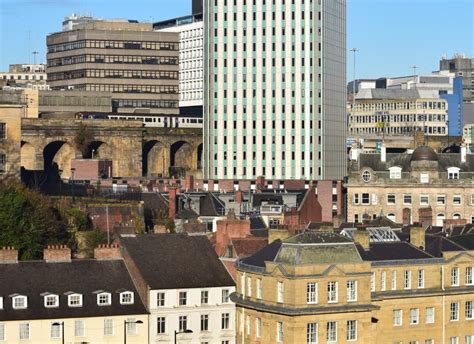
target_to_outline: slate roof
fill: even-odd
[[[176,215],[175,218],[178,219],[188,220],[197,219],[199,216],[196,212],[191,209],[186,208],[182,208],[184,209],[179,210]]]
[[[280,194],[272,193],[254,193],[252,196],[252,206],[257,207],[259,207],[265,202],[269,204],[274,204],[283,205],[283,199],[281,195]]]
[[[4,300],[4,308],[0,312],[0,321],[39,319],[77,318],[128,315],[149,314],[140,298],[123,260],[102,260],[84,259],[61,263],[47,263],[43,261],[32,261],[9,264],[0,264],[0,274],[1,278],[0,293]],[[12,300],[9,296],[13,294],[27,295],[27,308],[19,311],[12,308]],[[83,294],[83,307],[68,307],[66,293],[71,292]],[[59,294],[59,308],[44,308],[44,302],[43,293]],[[104,291],[112,294],[112,304],[108,306],[98,306],[95,292]],[[134,291],[134,305],[120,305],[119,293],[123,291]]]
[[[417,248],[409,243],[402,241],[396,241],[392,242],[388,242],[370,243],[370,250],[364,250],[364,248],[358,244],[356,244],[359,253],[364,261],[377,261],[396,260],[419,259],[433,258],[431,255]]]
[[[312,244],[321,243],[343,243],[352,242],[351,240],[339,234],[332,232],[308,231],[301,233],[284,240],[284,243]]]
[[[435,257],[442,257],[442,252],[453,251],[463,251],[466,249],[447,238],[442,236],[437,236],[425,235],[425,251]]]
[[[265,267],[265,261],[273,261],[275,258],[282,244],[282,242],[279,238],[257,252],[253,255],[240,260],[242,262],[245,264],[251,265],[259,267]]]
[[[225,213],[225,206],[216,196],[211,193],[207,193],[204,197],[200,198],[200,202],[199,213],[200,216],[223,216]]]
[[[253,216],[249,218],[250,222],[250,226],[251,230],[264,229],[268,228],[267,227],[265,223],[261,217],[259,216]]]
[[[350,263],[362,262],[361,258],[357,251],[356,246],[352,243],[348,244],[334,243],[319,245],[307,245],[303,244],[299,245],[287,245],[284,240],[283,244],[276,257],[274,262],[278,262],[293,265],[318,264]]]
[[[235,253],[237,257],[244,257],[249,256],[253,254],[264,247],[268,245],[268,239],[259,237],[250,237],[248,238],[237,238],[231,239],[232,244]]]
[[[474,233],[472,234],[468,234],[457,236],[450,237],[450,240],[459,245],[463,247],[467,250],[474,250]]]
[[[134,237],[123,237],[119,240],[131,257],[144,279],[151,289],[203,288],[208,287],[234,286],[235,283],[218,257],[206,236],[189,236],[185,234],[150,234],[148,235],[138,235]]]

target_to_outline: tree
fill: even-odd
[[[84,247],[85,257],[88,258],[93,258],[94,256],[94,248],[95,248],[101,244],[106,244],[107,242],[107,234],[97,229],[95,229],[87,232],[83,232],[84,236]]]
[[[48,198],[34,191],[28,189],[19,182],[3,181],[0,184],[0,247],[7,246],[13,246],[19,250],[19,255],[21,260],[40,259],[42,256],[42,250],[49,244],[68,244],[70,241],[70,235],[67,229],[67,224],[61,216],[60,212],[56,209]]]
[[[78,150],[82,152],[83,156],[87,154],[88,147],[91,142],[92,142],[93,138],[93,136],[90,130],[87,126],[82,123],[81,122],[76,132],[76,134],[74,138],[74,142]]]

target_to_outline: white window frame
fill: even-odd
[[[474,301],[470,300],[465,302],[465,316],[466,320],[474,320]]]
[[[389,168],[389,171],[390,179],[401,179],[402,175],[402,168],[399,166],[393,166]]]
[[[134,293],[130,291],[120,292],[120,304],[124,305],[127,304],[133,304],[134,302]],[[130,296],[130,299],[128,300],[124,300],[129,296]]]
[[[54,321],[50,323],[50,339],[60,339],[61,337],[61,325],[58,321]],[[0,339],[1,341],[1,337]]]
[[[222,313],[221,316],[221,330],[225,330],[229,329],[230,319],[230,313]]]
[[[127,335],[137,335],[138,331],[137,323],[135,318],[128,318],[126,321],[126,329]]]
[[[30,323],[26,322],[27,323],[20,323],[19,326],[19,339],[22,340],[29,340],[31,337],[31,328]],[[26,332],[26,337],[25,335]]]
[[[317,304],[318,302],[318,286],[316,282],[308,282],[307,285],[307,304]]]
[[[85,337],[85,321],[83,320],[75,320],[74,325],[74,337]]]
[[[327,283],[327,302],[330,303],[338,303],[338,282],[335,281],[331,281]]]
[[[386,273],[387,272],[383,271],[381,273],[381,291],[386,291]]]
[[[205,331],[209,331],[209,314],[201,314],[200,317],[200,330],[201,332]]]
[[[355,205],[359,205],[361,204],[361,200],[359,194],[360,193],[355,193],[354,196],[353,201]]]
[[[284,335],[283,330],[283,323],[279,321],[277,322],[276,333],[277,331],[276,336],[277,342],[279,343],[283,342]]]
[[[262,279],[258,278],[256,280],[256,298],[258,299],[262,299]]]
[[[453,205],[456,206],[461,206],[462,204],[462,195],[458,194],[454,194],[456,195],[453,195]]]
[[[261,318],[256,318],[256,336],[257,338],[261,337]]]
[[[404,289],[407,290],[411,289],[411,270],[405,270],[404,273]]]
[[[435,307],[426,307],[425,312],[425,323],[428,324],[433,324],[435,321]]]
[[[450,344],[459,344],[459,337],[450,337]]]
[[[5,341],[7,340],[6,325],[5,323],[0,323],[0,341]]]
[[[357,320],[348,320],[347,323],[347,338],[346,336],[347,341],[357,341]]]
[[[458,321],[459,319],[459,302],[451,302],[450,307],[450,321]]]
[[[399,309],[395,309],[394,311],[393,309],[392,320],[393,326],[402,326],[403,324],[403,310]]]
[[[0,296],[0,309],[3,309],[4,305],[3,307],[3,297]]]
[[[306,343],[309,344],[317,344],[318,340],[318,324],[316,323],[308,323],[307,326],[307,339]]]
[[[346,285],[347,289],[347,302],[356,302],[358,298],[357,281],[355,280],[348,280]]]
[[[182,332],[186,330],[187,330],[187,323],[188,317],[185,315],[180,315],[178,319],[179,321],[179,331]]]
[[[370,284],[370,288],[371,292],[375,292],[376,290],[376,274],[375,272],[371,272]]]
[[[201,290],[200,303],[202,305],[208,304],[209,302],[209,291],[207,290]],[[224,303],[223,300],[223,292],[222,290],[222,295],[221,302]]]
[[[396,271],[392,271],[391,278],[391,290],[397,290],[397,273]]]
[[[166,304],[165,299],[165,292],[157,292],[156,297],[156,303],[157,307],[165,307]]]
[[[224,303],[229,303],[230,299],[230,290],[228,289],[222,289],[221,295],[222,294],[221,302]]]
[[[470,266],[471,267],[466,267],[465,274],[465,284],[468,285],[474,285],[474,267]]]
[[[440,194],[439,193],[436,197],[436,205],[445,205],[446,203],[446,195]]]
[[[422,206],[426,206],[429,205],[429,195],[425,194],[421,194],[420,196],[420,200],[419,204]],[[427,199],[426,200],[426,201],[423,200]]]
[[[455,267],[451,269],[451,286],[459,286],[460,284],[460,277],[459,279],[460,272],[459,274],[460,269],[457,267]]]
[[[412,196],[411,194],[403,194],[403,205],[412,205],[412,200],[413,202]],[[405,197],[410,197],[408,198],[410,199],[408,203],[405,198]]]
[[[387,194],[387,205],[395,205],[396,203],[396,195],[392,193],[388,193],[390,194]],[[393,202],[389,199],[393,196]]]
[[[251,297],[252,293],[252,280],[250,276],[247,276],[247,296],[250,297]]]
[[[105,318],[104,320],[104,324],[103,335],[106,336],[114,336],[114,319],[109,318]]]
[[[59,307],[59,296],[55,294],[49,294],[44,296],[44,307],[49,308],[55,308]],[[50,300],[54,302],[53,303],[52,305],[48,305],[48,304]]]
[[[282,281],[278,281],[277,284],[277,302],[279,303],[283,303],[284,299],[284,285]]]
[[[179,291],[178,294],[178,305],[181,306],[186,306],[187,304],[188,299],[187,294],[188,294],[187,291]]]
[[[447,170],[448,175],[448,179],[451,180],[459,179],[460,169],[461,168],[455,167],[449,167]]]
[[[21,295],[17,295],[17,296],[12,297],[12,308],[15,309],[26,309],[28,306],[28,301],[26,296]],[[20,306],[20,301],[22,301],[21,304]],[[17,302],[18,300],[18,304]]]
[[[82,307],[83,302],[83,298],[82,294],[79,294],[75,293],[73,294],[69,294],[68,297],[68,306],[71,307]],[[74,298],[75,298],[78,297],[78,304],[73,304]]]
[[[419,320],[419,309],[417,308],[412,308],[410,309],[409,318],[409,324],[412,325],[419,325],[420,321]]]
[[[424,269],[419,269],[417,273],[417,288],[419,289],[423,289],[425,286],[425,276]]]
[[[112,301],[111,293],[103,292],[97,294],[97,305],[100,306],[107,306],[111,305]],[[105,298],[102,298],[103,297]]]
[[[329,321],[326,326],[327,334],[327,342],[330,343],[336,343],[337,341],[337,322],[335,321]]]

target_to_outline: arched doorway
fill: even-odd
[[[44,166],[44,170],[48,175],[50,172],[57,173],[59,169],[60,178],[64,179],[71,177],[71,160],[76,158],[77,154],[75,148],[67,142],[63,141],[53,141],[46,146],[43,151]]]

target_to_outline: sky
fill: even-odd
[[[417,66],[417,74],[426,74],[438,69],[440,57],[444,55],[449,57],[459,52],[473,57],[474,35],[474,0],[347,0],[347,42],[348,80],[353,79],[353,54],[350,49],[355,48],[359,49],[356,55],[356,78],[372,78],[413,74],[413,66]],[[44,62],[46,58],[46,36],[50,33],[60,31],[64,17],[73,13],[90,14],[96,17],[135,19],[141,21],[156,21],[191,14],[191,0],[0,0],[0,71],[7,71],[9,63],[34,63],[33,51],[39,51],[35,62]]]

